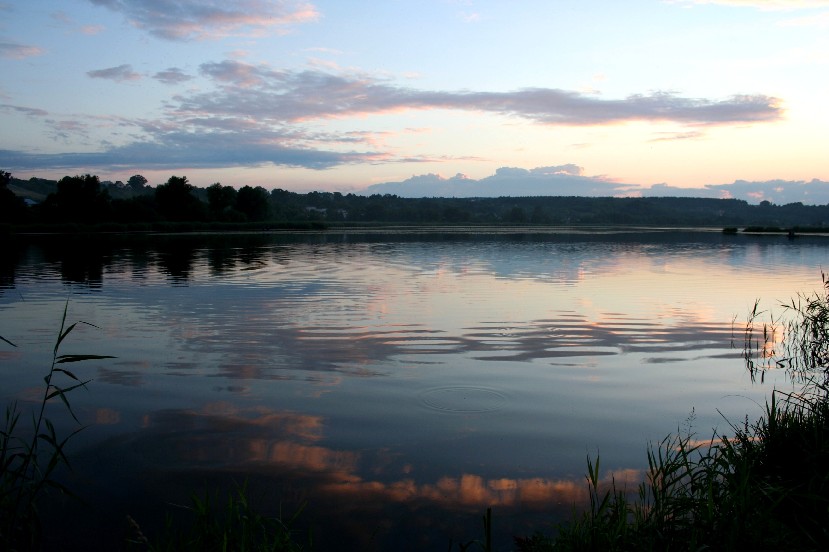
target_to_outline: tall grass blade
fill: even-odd
[[[47,402],[58,397],[76,423],[80,424],[67,395],[79,387],[85,387],[91,380],[82,381],[74,372],[57,366],[64,363],[115,358],[107,355],[59,355],[60,347],[78,324],[96,326],[82,322],[75,322],[67,327],[68,304],[66,300],[61,319],[60,328],[53,348],[51,365],[43,378],[44,384],[40,403],[31,413],[32,426],[30,432],[22,432],[19,423],[21,413],[16,402],[6,407],[5,423],[0,434],[0,519],[0,550],[21,550],[38,549],[42,531],[40,523],[38,505],[49,489],[71,495],[66,487],[54,478],[54,473],[60,465],[70,466],[66,448],[68,443],[82,428],[77,429],[64,438],[60,437],[52,421],[45,416]],[[71,385],[57,384],[61,378],[66,378]],[[14,345],[8,339],[2,338],[4,342]]]

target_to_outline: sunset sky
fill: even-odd
[[[576,183],[625,184],[632,195],[659,184],[671,189],[729,185],[738,181],[794,185],[829,179],[829,0],[628,0],[624,1],[484,0],[0,0],[0,168],[20,178],[92,173],[104,180],[125,180],[138,172],[155,185],[174,175],[185,175],[195,184],[257,185],[291,190],[357,192],[376,184],[423,180],[478,182],[506,168],[579,177]]]

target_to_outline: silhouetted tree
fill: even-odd
[[[543,209],[540,205],[535,205],[531,216],[530,221],[535,224],[540,224],[549,223],[550,221],[549,217],[546,214]]]
[[[249,186],[244,186],[238,192],[236,199],[236,209],[245,215],[249,221],[259,221],[268,220],[270,213],[270,207],[269,202],[270,196],[267,190],[262,187],[253,188]]]
[[[155,192],[155,197],[159,213],[165,219],[171,221],[200,221],[205,219],[205,210],[204,205],[198,198],[193,195],[194,186],[190,184],[186,177],[171,176],[166,183],[158,186]]]
[[[148,180],[141,175],[137,174],[129,178],[127,182],[127,186],[136,192],[141,192],[147,184]]]
[[[237,200],[237,192],[232,186],[225,186],[217,182],[207,188],[208,205],[211,217],[216,220],[226,220],[235,218],[231,212],[233,210]]]
[[[127,223],[152,222],[159,220],[160,216],[158,212],[154,196],[147,194],[143,194],[127,199],[113,200],[112,205],[114,216],[114,221]]]
[[[442,218],[447,222],[463,222],[469,220],[469,213],[466,212],[455,206],[448,206],[444,208]]]
[[[511,223],[525,223],[527,220],[526,212],[519,206],[514,206],[509,212],[506,218],[507,221]]]
[[[8,188],[12,175],[6,171],[0,171],[0,221],[8,223],[15,223],[24,222],[28,217],[28,209],[24,199],[18,196]]]
[[[42,211],[46,221],[93,223],[110,220],[111,216],[111,202],[107,190],[102,190],[98,176],[87,174],[82,176],[64,176],[57,184],[57,191],[49,195],[44,202]]]

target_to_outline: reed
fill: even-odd
[[[75,354],[60,354],[61,346],[78,325],[95,326],[82,321],[67,325],[68,300],[65,305],[58,334],[52,352],[51,364],[43,379],[44,384],[39,402],[31,412],[31,427],[25,429],[21,424],[21,409],[16,401],[6,407],[4,424],[0,434],[0,549],[7,550],[37,549],[41,533],[38,504],[50,490],[70,494],[70,490],[54,478],[55,470],[61,465],[70,466],[66,452],[67,444],[82,428],[69,400],[69,393],[84,386],[91,380],[82,380],[66,367],[67,364],[114,357],[103,355]],[[78,427],[67,436],[59,436],[51,419],[46,416],[47,404],[59,399]],[[15,346],[9,339],[0,338],[7,344]]]
[[[459,542],[457,548],[459,552],[468,552],[472,550],[481,550],[484,552],[494,552],[492,528],[492,507],[486,509],[486,512],[482,519],[483,523],[484,535],[483,540],[476,539],[465,542]],[[453,551],[454,542],[450,539],[448,548],[449,552]]]
[[[552,539],[536,533],[531,539],[516,539],[517,549],[525,552],[554,551],[714,550],[805,551],[829,549],[829,472],[825,469],[829,458],[829,406],[824,388],[822,394],[794,395],[775,392],[766,407],[764,416],[756,422],[732,426],[733,437],[715,436],[708,445],[695,444],[691,434],[673,434],[648,449],[648,474],[634,498],[614,484],[603,492],[599,490],[599,459],[594,463],[588,458],[589,508],[569,522],[560,525],[558,535]]]
[[[300,552],[304,547],[298,543],[298,535],[291,527],[302,512],[302,507],[290,517],[284,518],[281,514],[273,516],[264,515],[251,504],[247,482],[226,495],[223,506],[219,504],[219,493],[192,494],[190,506],[176,506],[178,516],[168,514],[164,531],[158,539],[148,539],[134,520],[129,518],[133,535],[128,541],[138,549],[153,552],[171,552],[190,551],[209,552],[246,551],[269,552]],[[314,545],[310,532],[307,538],[309,550]]]
[[[823,274],[823,292],[799,296],[784,306],[785,316],[757,325],[757,320],[764,315],[755,303],[744,332],[744,358],[752,377],[761,376],[769,369],[783,368],[801,388],[796,392],[773,391],[761,418],[755,422],[729,423],[731,435],[715,433],[707,444],[699,444],[692,433],[679,431],[648,447],[648,471],[635,496],[611,484],[610,489],[599,490],[599,459],[587,458],[590,505],[585,512],[575,514],[572,521],[560,525],[554,538],[537,533],[530,538],[516,539],[517,549],[526,552],[550,551],[717,550],[796,551],[829,550],[829,362],[829,282]]]
[[[71,468],[67,452],[67,444],[83,428],[70,402],[70,393],[85,386],[92,380],[80,378],[66,366],[70,363],[115,358],[108,355],[76,354],[61,354],[61,347],[78,325],[95,326],[83,321],[67,324],[68,300],[65,305],[49,368],[44,377],[40,398],[31,411],[31,427],[21,423],[23,411],[16,401],[6,407],[4,424],[0,433],[0,550],[36,550],[40,548],[43,531],[38,507],[52,491],[74,496],[72,491],[55,478],[56,469],[62,465]],[[190,521],[169,516],[163,535],[153,541],[148,540],[135,520],[129,518],[131,536],[126,543],[132,547],[153,552],[194,550],[203,551],[276,551],[295,552],[303,549],[295,540],[291,525],[300,512],[286,520],[280,516],[265,516],[252,507],[246,483],[229,495],[223,505],[217,505],[217,495],[192,496],[192,506],[178,508],[190,514]],[[63,405],[63,411],[73,419],[77,427],[66,436],[59,436],[54,424],[47,414],[47,404],[58,401]],[[11,347],[17,347],[12,341],[0,335],[0,341]]]

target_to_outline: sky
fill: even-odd
[[[140,173],[155,185],[177,174],[197,185],[263,186],[300,192],[327,191],[413,195],[586,195],[695,195],[812,203],[829,203],[829,0],[501,0],[0,0],[0,168],[19,178],[50,178],[89,173],[114,182]]]

